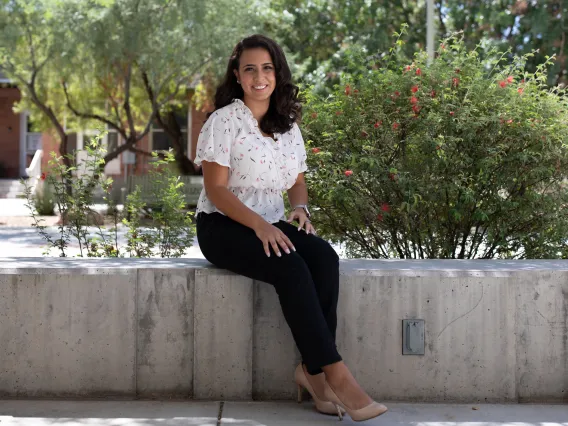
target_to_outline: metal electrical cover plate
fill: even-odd
[[[424,320],[418,319],[403,319],[402,348],[403,355],[424,355],[425,347],[424,339],[425,331],[425,324]]]

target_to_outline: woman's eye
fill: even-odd
[[[249,68],[245,68],[245,71],[252,71],[253,70],[250,66]]]
[[[266,66],[265,69],[268,70],[273,70],[273,67],[271,66]]]

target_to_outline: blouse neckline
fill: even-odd
[[[258,132],[262,138],[267,139],[274,143],[278,143],[279,138],[279,134],[275,132],[274,134],[273,132],[274,137],[266,136],[263,135],[257,120],[248,106],[242,100],[238,98],[234,98],[233,101],[241,105],[243,108],[244,113],[251,119],[253,123],[255,128]]]

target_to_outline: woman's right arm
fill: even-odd
[[[288,247],[295,251],[294,246],[285,234],[276,227],[266,221],[262,217],[242,203],[228,188],[228,182],[229,168],[214,162],[204,161],[202,163],[204,180],[204,184],[208,199],[222,212],[230,218],[254,230],[257,236],[262,242],[266,253],[269,258],[270,252],[269,246],[271,246],[277,255],[282,256],[278,247],[279,245],[285,252],[289,253]]]

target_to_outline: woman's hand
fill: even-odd
[[[266,255],[270,258],[270,246],[277,256],[281,257],[280,247],[285,253],[290,254],[290,249],[296,252],[296,250],[289,238],[279,229],[273,225],[263,220],[258,226],[254,228],[256,235],[262,242]]]
[[[302,209],[298,208],[298,209],[293,210],[289,217],[287,221],[289,224],[295,220],[299,223],[298,231],[304,228],[306,233],[309,234],[311,233],[315,235],[316,233],[315,229],[308,218],[306,212]]]

